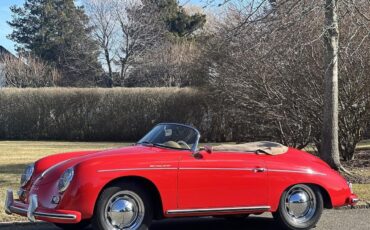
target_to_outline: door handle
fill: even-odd
[[[254,167],[253,172],[257,173],[261,172],[265,172],[267,170],[264,168],[255,168]]]

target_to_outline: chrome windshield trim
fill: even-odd
[[[183,209],[171,210],[167,210],[166,214],[191,214],[210,213],[219,213],[236,212],[255,211],[266,211],[270,210],[271,207],[269,206],[252,206],[248,207],[238,207],[218,208],[213,208],[193,209]]]
[[[196,140],[191,149],[190,150],[193,153],[195,153],[196,152],[198,148],[199,142],[201,136],[199,130],[198,130],[194,127],[193,126],[179,123],[163,122],[165,123],[159,123],[152,128],[153,130],[156,126],[163,125],[175,125],[182,126],[188,128],[189,128],[195,131],[197,135]],[[190,151],[188,150],[190,149],[183,149],[171,148],[169,149],[185,150]],[[164,147],[166,146],[156,145],[154,146],[159,147]],[[140,141],[137,143],[140,144]]]

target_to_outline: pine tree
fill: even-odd
[[[161,18],[167,26],[168,31],[177,36],[182,37],[190,35],[198,29],[203,27],[206,21],[206,15],[200,14],[188,15],[182,7],[178,5],[177,0],[144,0],[144,5],[148,7],[153,7],[157,8],[160,12]]]
[[[91,30],[88,26],[88,18],[85,14],[83,8],[76,6],[73,0],[27,0],[22,7],[12,6],[13,20],[7,23],[15,30],[7,37],[18,43],[17,52],[23,52],[30,53],[53,65],[62,73],[62,77],[61,81],[63,86],[91,86],[99,75],[101,71],[101,67],[98,61],[98,47],[96,43],[90,36]]]

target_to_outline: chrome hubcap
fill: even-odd
[[[112,229],[117,230],[134,230],[139,228],[144,218],[145,209],[143,202],[140,197],[136,194],[132,192],[128,191],[120,191],[112,196],[107,203],[105,209],[105,221]]]
[[[316,200],[315,195],[311,188],[307,186],[303,185],[298,185],[293,187],[286,193],[285,200],[285,211],[288,217],[293,223],[297,224],[301,224],[306,222],[310,220],[314,216],[316,209]]]

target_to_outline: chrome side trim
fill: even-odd
[[[104,172],[110,172],[125,171],[129,171],[148,170],[178,170],[178,168],[168,167],[153,167],[149,168],[128,168],[116,169],[98,170],[97,172],[101,173]],[[229,171],[255,171],[255,168],[194,168],[188,167],[190,168],[185,167],[187,168],[179,168],[179,170],[210,170]]]
[[[224,171],[222,170],[229,171],[254,171],[254,168],[195,168],[188,167],[184,168],[179,168],[179,170],[215,170]]]
[[[171,168],[165,167],[161,168],[157,167],[159,168],[151,167],[153,168],[131,168],[115,169],[99,170],[97,170],[98,173],[109,172],[127,171],[131,171],[146,170],[177,170],[177,168]]]
[[[276,169],[268,169],[269,172],[273,172],[290,173],[297,173],[304,174],[321,175],[327,175],[324,173],[316,172],[312,170],[308,169],[309,170],[292,170]]]
[[[238,212],[243,212],[247,211],[249,212],[258,211],[258,212],[262,211],[266,211],[270,210],[271,207],[269,206],[252,206],[250,207],[239,207],[219,208],[214,208],[194,209],[183,209],[171,210],[167,210],[166,213],[170,215],[173,214],[193,214],[212,213],[219,213]]]
[[[98,173],[108,172],[129,171],[151,170],[193,170],[214,171],[242,171],[263,172],[267,172],[288,173],[298,173],[303,174],[322,175],[326,175],[326,174],[309,170],[304,171],[296,170],[273,169],[259,168],[209,168],[203,167],[205,168],[193,167],[185,167],[181,168],[169,167],[151,167],[149,168],[129,168],[115,169],[97,170]]]

